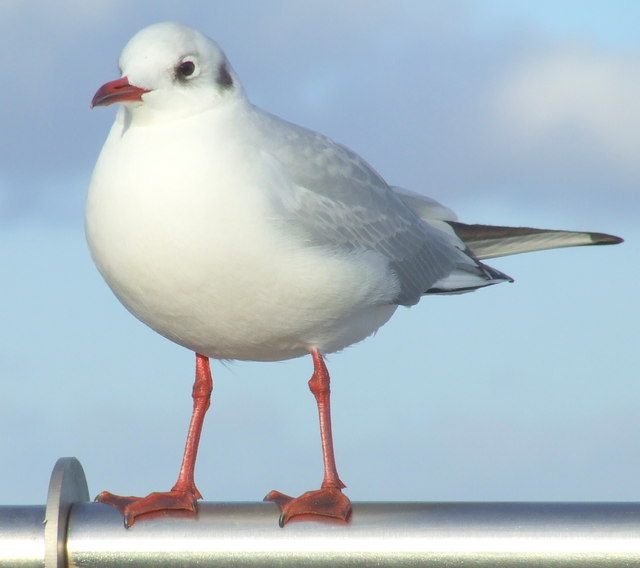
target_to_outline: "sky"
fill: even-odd
[[[640,384],[637,367],[640,306],[637,298],[640,192],[640,4],[633,1],[423,1],[325,0],[321,2],[195,1],[1,0],[0,43],[5,67],[0,95],[0,321],[0,505],[45,503],[49,474],[58,456],[75,456],[83,463],[92,496],[103,490],[129,495],[169,489],[177,475],[190,413],[194,356],[142,325],[117,302],[91,262],[83,234],[84,197],[92,169],[116,109],[88,107],[96,88],[117,76],[118,54],[135,31],[157,21],[174,20],[194,25],[221,43],[253,103],[289,120],[324,133],[357,151],[391,183],[431,196],[455,210],[462,221],[608,232],[626,238],[624,245],[548,251],[490,261],[516,280],[471,294],[425,298],[412,309],[401,309],[374,337],[329,357],[337,467],[353,501],[623,501],[640,499]],[[212,363],[215,389],[201,444],[195,479],[206,501],[258,501],[272,488],[294,495],[319,486],[322,470],[315,404],[306,384],[312,370],[311,357],[277,363]]]

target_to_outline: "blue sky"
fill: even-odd
[[[0,97],[3,150],[0,154],[0,256],[3,265],[0,304],[0,454],[3,458],[0,504],[44,503],[50,469],[59,456],[74,455],[84,464],[92,496],[104,489],[131,495],[170,488],[177,473],[190,412],[193,355],[147,329],[120,306],[92,265],[83,237],[83,203],[90,173],[114,115],[114,109],[88,109],[94,90],[117,75],[116,62],[124,43],[141,27],[170,18],[194,25],[221,42],[253,102],[290,120],[326,133],[362,154],[391,183],[430,195],[456,210],[463,221],[602,231],[625,236],[624,245],[543,252],[492,261],[517,281],[463,296],[426,298],[413,309],[401,309],[375,337],[330,357],[337,464],[352,500],[636,500],[640,460],[640,392],[636,359],[640,311],[637,296],[640,189],[640,43],[635,26],[640,12],[638,2],[377,1],[271,2],[145,2],[65,0],[66,8],[35,0],[6,0],[0,4],[0,29],[6,76]],[[282,363],[213,363],[214,397],[203,435],[196,480],[206,500],[260,500],[271,488],[294,494],[318,486],[322,472],[315,406],[306,384],[311,372],[310,357]]]

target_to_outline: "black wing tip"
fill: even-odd
[[[590,233],[591,238],[592,242],[589,244],[596,245],[606,245],[619,244],[625,241],[620,237],[603,233]]]

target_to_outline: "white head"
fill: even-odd
[[[164,22],[147,27],[137,33],[128,43],[121,54],[119,65],[122,77],[103,85],[96,93],[92,101],[92,106],[104,106],[121,102],[131,114],[155,121],[187,117],[210,109],[226,101],[245,97],[242,88],[224,53],[215,42],[193,28],[173,22]]]

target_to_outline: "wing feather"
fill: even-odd
[[[305,233],[306,237],[323,246],[336,247],[346,251],[374,251],[384,256],[397,276],[401,288],[394,303],[408,305],[415,304],[423,294],[437,285],[440,291],[450,292],[447,280],[451,275],[461,272],[466,273],[465,287],[470,289],[510,279],[508,277],[483,265],[471,254],[455,233],[442,230],[422,221],[366,162],[353,152],[322,135],[288,123],[272,115],[263,114],[261,126],[262,135],[268,138],[268,147],[275,158],[281,163],[296,188],[283,197],[283,203],[297,229]]]

